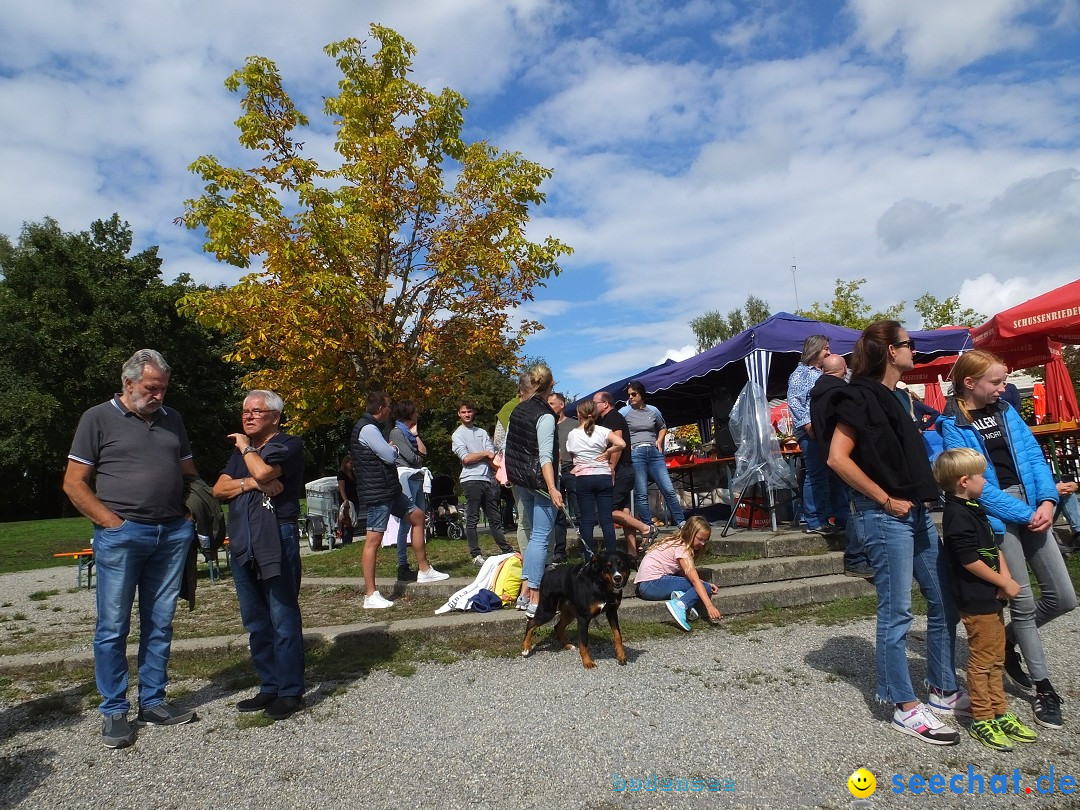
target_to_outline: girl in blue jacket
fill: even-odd
[[[1000,538],[1001,551],[1021,589],[1010,605],[1010,622],[1006,629],[1006,672],[1020,688],[1036,688],[1035,715],[1037,723],[1050,728],[1062,727],[1060,700],[1051,683],[1038,627],[1076,607],[1076,594],[1051,530],[1054,514],[1059,495],[1042,451],[1030,430],[1013,407],[1001,399],[1008,370],[998,356],[977,349],[961,356],[954,367],[954,396],[949,399],[937,425],[946,448],[970,447],[987,457],[986,486],[979,501]],[[1029,563],[1042,592],[1038,601],[1034,600],[1028,573]],[[1016,643],[1028,665],[1030,677],[1024,673]]]

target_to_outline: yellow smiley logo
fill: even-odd
[[[847,780],[847,785],[850,792],[855,798],[866,798],[871,796],[876,790],[876,780],[874,775],[870,771],[865,768],[862,768],[852,773]]]

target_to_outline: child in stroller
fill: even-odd
[[[440,474],[433,477],[428,502],[429,506],[426,516],[426,535],[429,539],[436,536],[445,536],[456,540],[464,537],[464,515],[458,507],[458,499],[454,491],[454,480],[448,475]]]

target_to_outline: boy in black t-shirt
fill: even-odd
[[[969,656],[967,675],[973,721],[969,735],[992,750],[1012,750],[1012,741],[1030,743],[1036,740],[1035,732],[1023,725],[1014,713],[1007,711],[1003,682],[1005,635],[1001,600],[1015,597],[1021,588],[1011,577],[1004,557],[1000,554],[990,523],[977,499],[981,496],[985,485],[986,459],[970,447],[944,451],[935,461],[934,474],[945,495],[943,518],[943,541],[951,571],[956,601],[968,636]]]

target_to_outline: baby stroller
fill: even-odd
[[[429,539],[436,536],[446,536],[452,539],[460,539],[464,537],[464,515],[458,507],[458,500],[454,490],[454,481],[450,476],[443,474],[433,476],[431,491],[428,496],[428,507],[426,515],[426,537]]]
[[[306,497],[306,514],[301,522],[301,534],[306,536],[310,550],[322,550],[324,538],[328,540],[331,551],[335,547],[338,511],[337,480],[333,475],[309,482],[305,485]]]

